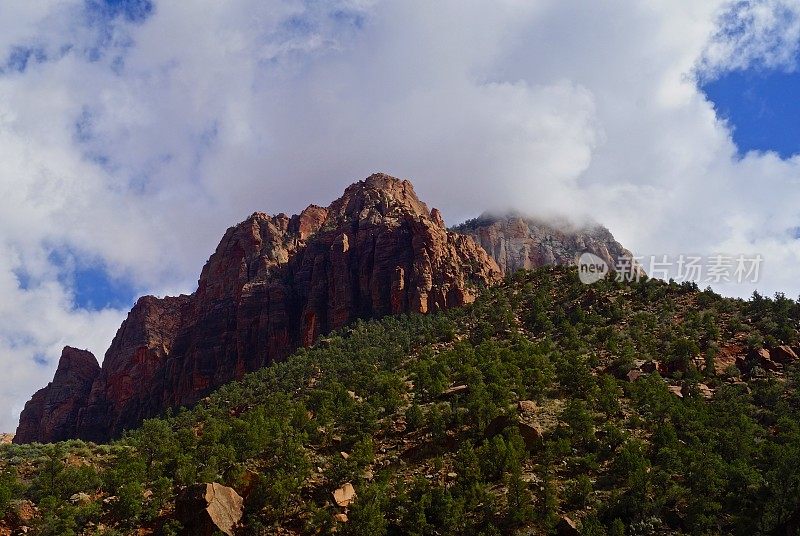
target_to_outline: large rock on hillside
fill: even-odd
[[[56,420],[52,414],[53,404],[31,403],[22,414],[17,442],[73,437],[103,442],[170,407],[195,403],[216,387],[287,356],[300,346],[312,344],[317,337],[359,318],[371,318],[406,312],[425,313],[471,303],[480,288],[498,282],[502,277],[499,267],[472,238],[447,231],[438,210],[431,210],[417,198],[411,183],[378,173],[347,188],[343,196],[325,208],[312,205],[296,216],[256,214],[228,230],[201,273],[197,290],[193,295],[162,299],[146,297],[139,300],[119,330],[103,361],[103,366],[89,386],[83,385],[72,398],[59,394],[63,400]],[[43,419],[53,423],[44,435],[37,423]],[[50,399],[52,386],[36,397]]]
[[[496,261],[505,274],[512,274],[520,269],[532,269],[547,265],[572,265],[582,253],[589,252],[603,259],[613,269],[620,259],[632,259],[634,255],[617,242],[609,230],[599,225],[576,227],[566,222],[553,222],[549,223],[515,214],[496,216],[485,214],[480,217],[455,227],[454,231],[473,237]]]
[[[221,532],[229,536],[234,536],[234,530],[243,515],[243,499],[233,489],[217,483],[191,485],[181,493],[176,502],[176,517],[184,527],[182,533],[188,536],[212,536]]]

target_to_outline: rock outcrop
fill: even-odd
[[[411,183],[378,173],[347,188],[343,196],[326,208],[311,205],[297,216],[255,214],[227,231],[201,273],[197,291],[189,296],[140,299],[124,321],[105,356],[101,371],[92,357],[93,368],[76,381],[71,375],[57,374],[52,384],[35,395],[22,413],[15,442],[48,441],[70,438],[105,441],[170,407],[193,404],[219,386],[285,357],[299,347],[312,344],[319,336],[355,320],[406,312],[425,313],[471,303],[481,287],[497,283],[502,277],[498,266],[471,237],[448,232],[437,209],[431,210],[416,197]]]
[[[34,441],[45,442],[57,442],[77,436],[77,422],[80,409],[85,406],[95,380],[101,374],[101,369],[94,355],[88,351],[65,347],[61,356],[52,382],[36,393],[25,405],[17,432],[13,439],[14,443],[21,443]]]
[[[593,226],[575,227],[565,222],[559,223],[548,223],[514,214],[499,216],[485,215],[455,227],[454,231],[472,237],[493,257],[505,274],[512,274],[520,269],[531,269],[547,265],[564,265],[573,264],[582,253],[589,252],[603,259],[613,269],[621,258],[632,259],[632,253],[616,241],[608,229],[599,225]]]

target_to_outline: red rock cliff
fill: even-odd
[[[411,184],[379,173],[348,187],[343,196],[326,208],[310,206],[297,216],[254,214],[227,232],[202,271],[197,290],[193,295],[159,299],[148,296],[139,300],[119,330],[96,374],[71,397],[54,382],[36,395],[22,413],[15,442],[48,441],[73,437],[103,442],[170,407],[195,403],[216,387],[287,356],[299,346],[310,344],[319,336],[355,320],[405,312],[426,313],[472,302],[479,288],[501,280],[499,266],[471,238],[448,232],[437,210],[431,211],[418,199]],[[46,431],[38,422],[48,422]]]
[[[77,420],[79,411],[86,403],[94,381],[99,376],[101,369],[94,355],[87,351],[64,347],[53,381],[35,394],[25,405],[20,423],[13,441],[17,443],[34,441],[45,442],[57,442],[77,436]]]

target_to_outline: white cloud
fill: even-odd
[[[13,271],[22,267],[21,259],[7,243],[0,246],[3,255],[0,259],[0,352],[0,362],[3,372],[0,382],[0,426],[5,430],[13,430],[24,403],[32,395],[34,390],[44,386],[54,373],[61,350],[66,345],[92,348],[101,353],[125,316],[118,311],[106,310],[93,313],[73,309],[70,294],[56,281],[51,279],[28,290],[21,289]],[[33,359],[47,361],[38,364]]]
[[[787,230],[797,226],[799,161],[752,153],[739,160],[728,129],[698,89],[694,78],[753,65],[788,68],[797,44],[796,18],[775,18],[770,13],[795,8],[786,1],[739,3],[735,17],[727,0],[689,0],[590,2],[567,0],[460,2],[334,0],[327,2],[237,0],[233,2],[158,2],[151,16],[141,23],[91,16],[83,2],[21,3],[0,6],[0,61],[24,46],[34,50],[23,73],[9,68],[0,78],[0,257],[0,360],[11,380],[0,380],[2,401],[13,409],[0,419],[0,430],[13,428],[13,414],[27,397],[50,378],[61,344],[89,347],[100,357],[125,311],[76,311],[69,286],[48,252],[63,247],[156,294],[191,290],[201,266],[226,228],[254,210],[296,212],[311,202],[328,203],[349,183],[378,170],[413,179],[419,193],[454,223],[489,208],[512,206],[535,213],[592,217],[609,225],[623,243],[640,253],[761,253],[765,256],[763,289],[797,295],[800,287],[785,267],[800,264],[800,248]],[[48,367],[33,364],[37,353],[52,360]],[[15,274],[25,272],[31,283],[22,289]],[[719,22],[743,28],[737,35]]]
[[[702,58],[702,67],[706,76],[713,77],[721,72],[746,69],[753,66],[769,69],[795,70],[800,44],[800,5],[794,0],[748,0],[733,3],[731,7],[723,11],[719,29],[708,44]]]

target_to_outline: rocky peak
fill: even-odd
[[[353,184],[346,189],[342,197],[332,203],[330,210],[330,217],[338,223],[346,221],[367,221],[376,222],[388,218],[412,217],[429,218],[430,212],[426,204],[419,200],[410,181],[398,179],[382,173],[376,173],[366,179]]]
[[[329,209],[315,205],[310,205],[298,215],[292,217],[290,221],[289,231],[297,236],[300,241],[304,241],[318,232],[327,219]]]
[[[310,205],[298,215],[289,217],[282,213],[272,216],[259,212],[253,214],[241,223],[228,229],[215,252],[204,267],[200,277],[199,286],[200,292],[211,297],[230,294],[247,281],[266,277],[270,272],[287,263],[292,255],[322,230],[338,229],[348,224],[377,224],[395,223],[404,217],[429,218],[431,214],[425,204],[418,199],[410,182],[379,173],[349,186],[341,197],[326,208]]]
[[[34,441],[45,442],[53,442],[68,439],[77,435],[77,422],[80,408],[86,405],[93,383],[100,375],[101,369],[94,355],[87,351],[65,346],[62,352],[53,381],[34,395],[26,404],[23,413],[26,419],[22,419],[13,440],[16,444]]]
[[[22,412],[18,442],[74,437],[102,442],[171,407],[195,403],[214,388],[289,355],[300,346],[311,344],[320,336],[354,320],[408,312],[423,313],[463,305],[474,300],[480,288],[497,282],[503,277],[496,263],[471,238],[448,232],[438,211],[432,211],[417,197],[410,182],[377,173],[348,187],[342,196],[326,208],[312,205],[297,215],[255,213],[236,226],[229,228],[201,272],[197,291],[190,296],[139,299],[120,328],[105,356],[101,372],[64,405],[66,417],[44,432],[35,422],[51,417],[50,405],[38,403]],[[68,397],[54,382],[33,398]]]
[[[100,366],[92,353],[86,350],[82,350],[66,346],[62,351],[54,378],[52,382],[62,384],[90,382],[100,373]]]
[[[237,293],[244,283],[253,279],[267,276],[271,270],[287,262],[290,254],[300,245],[294,238],[300,233],[289,233],[290,219],[282,214],[273,217],[263,213],[255,213],[234,227],[229,228],[202,270],[198,286],[198,295],[207,300],[217,299]],[[297,216],[297,226],[299,230],[302,216]],[[311,232],[306,223],[306,231],[310,237],[315,231]]]
[[[544,221],[514,213],[499,216],[486,214],[453,228],[453,231],[472,237],[494,258],[505,274],[512,274],[520,269],[531,269],[546,265],[562,265],[573,264],[582,253],[589,252],[601,258],[613,268],[620,258],[632,258],[632,253],[626,249],[616,240],[608,229],[598,224],[589,224],[577,226],[565,221]]]

